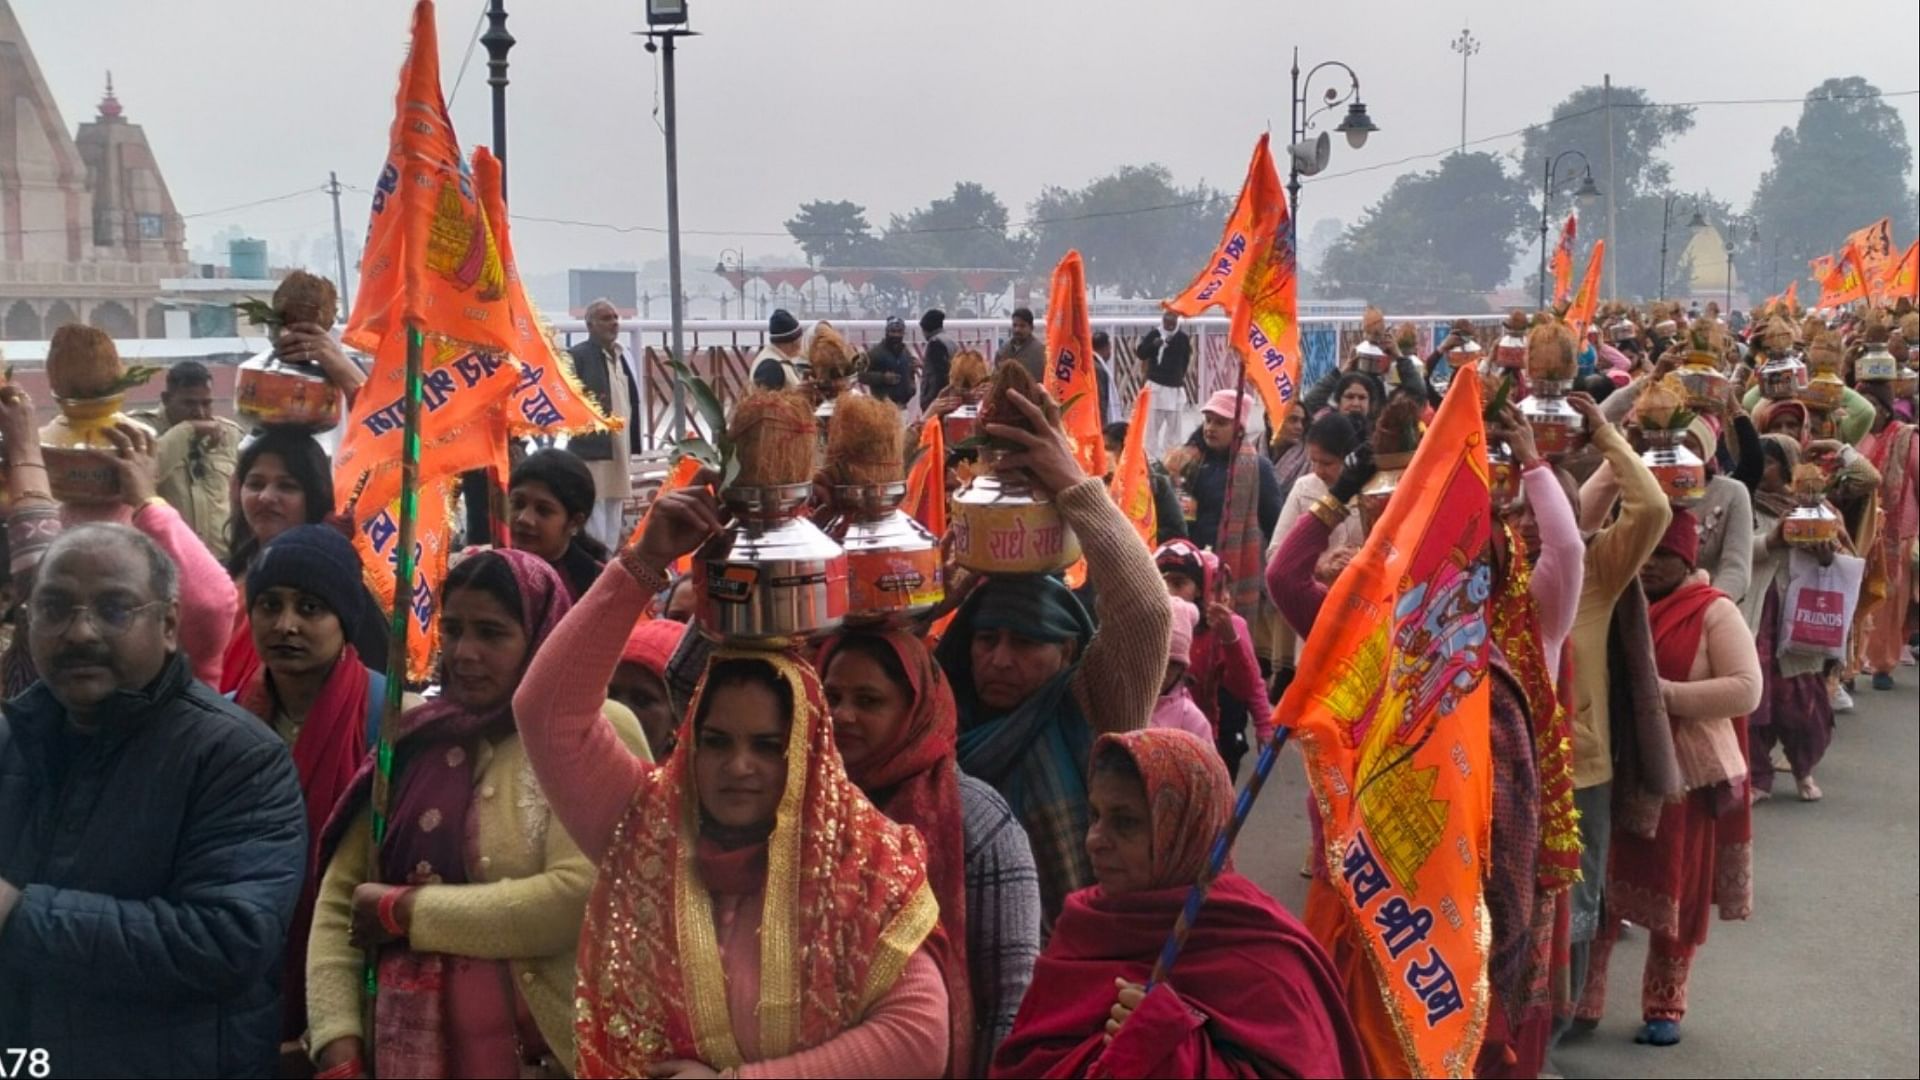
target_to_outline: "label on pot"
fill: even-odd
[[[965,567],[987,573],[1050,573],[1066,568],[1080,557],[1080,544],[1052,507],[1023,504],[1004,506],[969,506],[963,503],[956,505],[952,528],[954,557]]]
[[[1654,465],[1651,470],[1655,475],[1663,491],[1672,501],[1689,504],[1697,501],[1705,495],[1705,479],[1703,466],[1675,464]]]
[[[42,446],[42,454],[48,472],[50,493],[60,502],[75,503],[111,503],[120,500],[121,492],[118,469],[114,457],[102,450]]]
[[[759,577],[758,568],[748,565],[731,565],[725,562],[711,561],[705,563],[706,593],[712,599],[730,603],[744,604],[752,600]]]
[[[909,552],[877,552],[848,555],[849,612],[857,614],[896,611],[938,603],[944,594],[940,576],[939,554],[936,548]]]
[[[325,430],[337,425],[340,419],[340,396],[332,386],[323,380],[291,374],[268,372],[243,372],[237,379],[235,408],[267,424],[301,426]]]

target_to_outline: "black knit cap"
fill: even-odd
[[[261,593],[273,587],[292,587],[317,598],[333,612],[350,635],[362,618],[366,594],[360,562],[349,539],[325,525],[302,525],[282,533],[266,545],[246,577],[246,595],[249,609]]]
[[[923,333],[930,335],[937,332],[944,326],[945,314],[942,310],[935,308],[925,312],[919,321],[919,325]]]
[[[798,320],[785,308],[774,310],[769,319],[769,339],[776,343],[782,343],[798,339],[802,332]]]

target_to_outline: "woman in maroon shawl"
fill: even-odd
[[[1168,728],[1103,735],[1094,747],[1089,787],[1093,818],[1086,844],[1098,884],[1069,896],[1011,1033],[995,1058],[992,1075],[1008,1077],[1159,1076],[1368,1076],[1366,1059],[1344,1005],[1344,992],[1325,953],[1292,914],[1229,867],[1216,879],[1178,962],[1162,983],[1145,993],[1142,986],[1206,861],[1213,838],[1232,813],[1233,792],[1219,755],[1195,736]]]

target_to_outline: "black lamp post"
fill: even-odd
[[[1668,239],[1672,209],[1679,196],[1670,194],[1665,197],[1663,204],[1663,218],[1661,236],[1659,282],[1659,294],[1655,299],[1664,300],[1666,296],[1668,257]],[[1688,223],[1688,229],[1695,231],[1706,228],[1707,224],[1697,205]]]
[[[1319,114],[1343,104],[1349,107],[1334,130],[1345,135],[1348,145],[1355,150],[1363,147],[1372,132],[1379,130],[1361,99],[1358,78],[1349,65],[1337,60],[1324,61],[1314,66],[1302,78],[1296,46],[1291,71],[1292,76],[1290,165],[1288,186],[1289,204],[1289,242],[1297,249],[1301,176],[1313,176],[1325,169],[1329,154],[1328,138],[1324,132],[1311,147],[1304,140],[1312,122]],[[1344,93],[1336,88],[1326,89],[1319,107],[1308,113],[1306,90],[1315,74],[1330,67],[1346,72],[1350,85]]]
[[[689,17],[687,0],[646,0],[648,28],[644,33],[647,52],[659,52],[662,58],[663,129],[665,149],[670,291],[670,346],[674,360],[685,363],[684,340],[685,295],[682,284],[677,162],[677,135],[674,56],[676,39],[697,34],[686,27]],[[685,392],[680,380],[672,380],[672,432],[675,440],[685,434],[687,423]]]
[[[1574,148],[1546,160],[1543,181],[1543,196],[1540,226],[1540,262],[1538,290],[1538,308],[1546,308],[1547,245],[1550,228],[1551,201],[1554,189],[1556,173],[1560,162],[1569,157],[1578,157],[1582,168],[1582,178],[1573,196],[1582,208],[1589,206],[1602,195],[1593,178],[1590,163],[1584,153]]]
[[[492,151],[501,169],[501,196],[504,204],[507,199],[507,120],[508,53],[516,41],[506,28],[507,12],[504,0],[490,0],[487,14],[488,28],[479,39],[489,55],[489,84],[491,91]],[[466,515],[466,531],[471,544],[486,536],[498,547],[508,546],[509,540],[505,533],[506,514],[504,484],[507,478],[492,476],[490,468],[467,471],[461,478],[461,488]]]

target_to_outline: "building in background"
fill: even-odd
[[[173,203],[156,157],[141,127],[128,120],[109,79],[95,116],[70,134],[48,89],[9,0],[0,0],[0,243],[0,340],[43,340],[62,324],[80,322],[97,326],[118,339],[166,336],[168,328],[162,281],[191,275],[184,245],[184,224]]]

